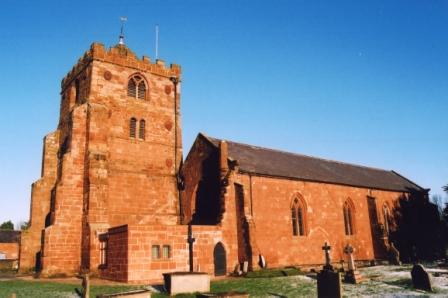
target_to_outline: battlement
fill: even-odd
[[[61,80],[61,89],[64,90],[71,81],[94,60],[110,63],[126,67],[133,68],[140,71],[147,72],[166,77],[179,77],[181,73],[181,67],[176,64],[172,64],[168,67],[166,66],[164,61],[159,59],[152,63],[148,56],[143,56],[141,60],[129,48],[124,45],[117,45],[106,50],[104,45],[100,43],[92,43],[90,50],[86,51],[69,73]]]

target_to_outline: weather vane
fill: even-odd
[[[119,43],[120,45],[124,45],[124,24],[127,20],[127,17],[122,17],[124,16],[120,17],[121,23],[121,27],[119,39]]]

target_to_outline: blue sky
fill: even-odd
[[[168,63],[179,63],[183,69],[181,108],[182,112],[184,151],[186,155],[197,133],[201,131],[212,136],[352,163],[394,170],[423,186],[432,189],[431,194],[443,194],[441,187],[448,183],[448,1],[440,1],[182,1],[17,1],[3,0],[0,11],[1,69],[0,74],[2,107],[0,121],[0,222],[10,219],[16,222],[29,218],[30,184],[40,177],[43,136],[55,129],[58,121],[60,81],[93,41],[102,42],[108,47],[117,44],[121,16],[129,17],[125,28],[126,44],[139,56],[146,54],[154,58],[154,24],[160,25],[159,56]]]

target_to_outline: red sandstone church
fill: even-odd
[[[109,49],[95,42],[61,82],[60,118],[57,129],[44,137],[42,177],[32,185],[31,227],[21,235],[20,270],[34,268],[45,276],[60,273],[71,275],[81,271],[93,272],[106,279],[136,283],[160,280],[163,272],[193,270],[222,275],[232,271],[236,265],[248,262],[249,270],[257,270],[263,258],[271,268],[290,265],[309,266],[323,263],[322,244],[331,243],[333,262],[343,260],[343,246],[352,244],[358,261],[382,260],[387,256],[389,227],[393,222],[390,213],[397,199],[411,191],[426,191],[419,186],[395,172],[355,165],[226,141],[199,134],[187,157],[183,161],[180,113],[180,89],[181,68],[177,65],[166,66],[160,59],[152,63],[147,56],[140,59],[122,43]]]

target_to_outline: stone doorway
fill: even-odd
[[[221,276],[226,274],[226,252],[224,247],[222,243],[218,242],[215,247],[214,250],[213,254],[214,260],[214,272],[215,276]]]

